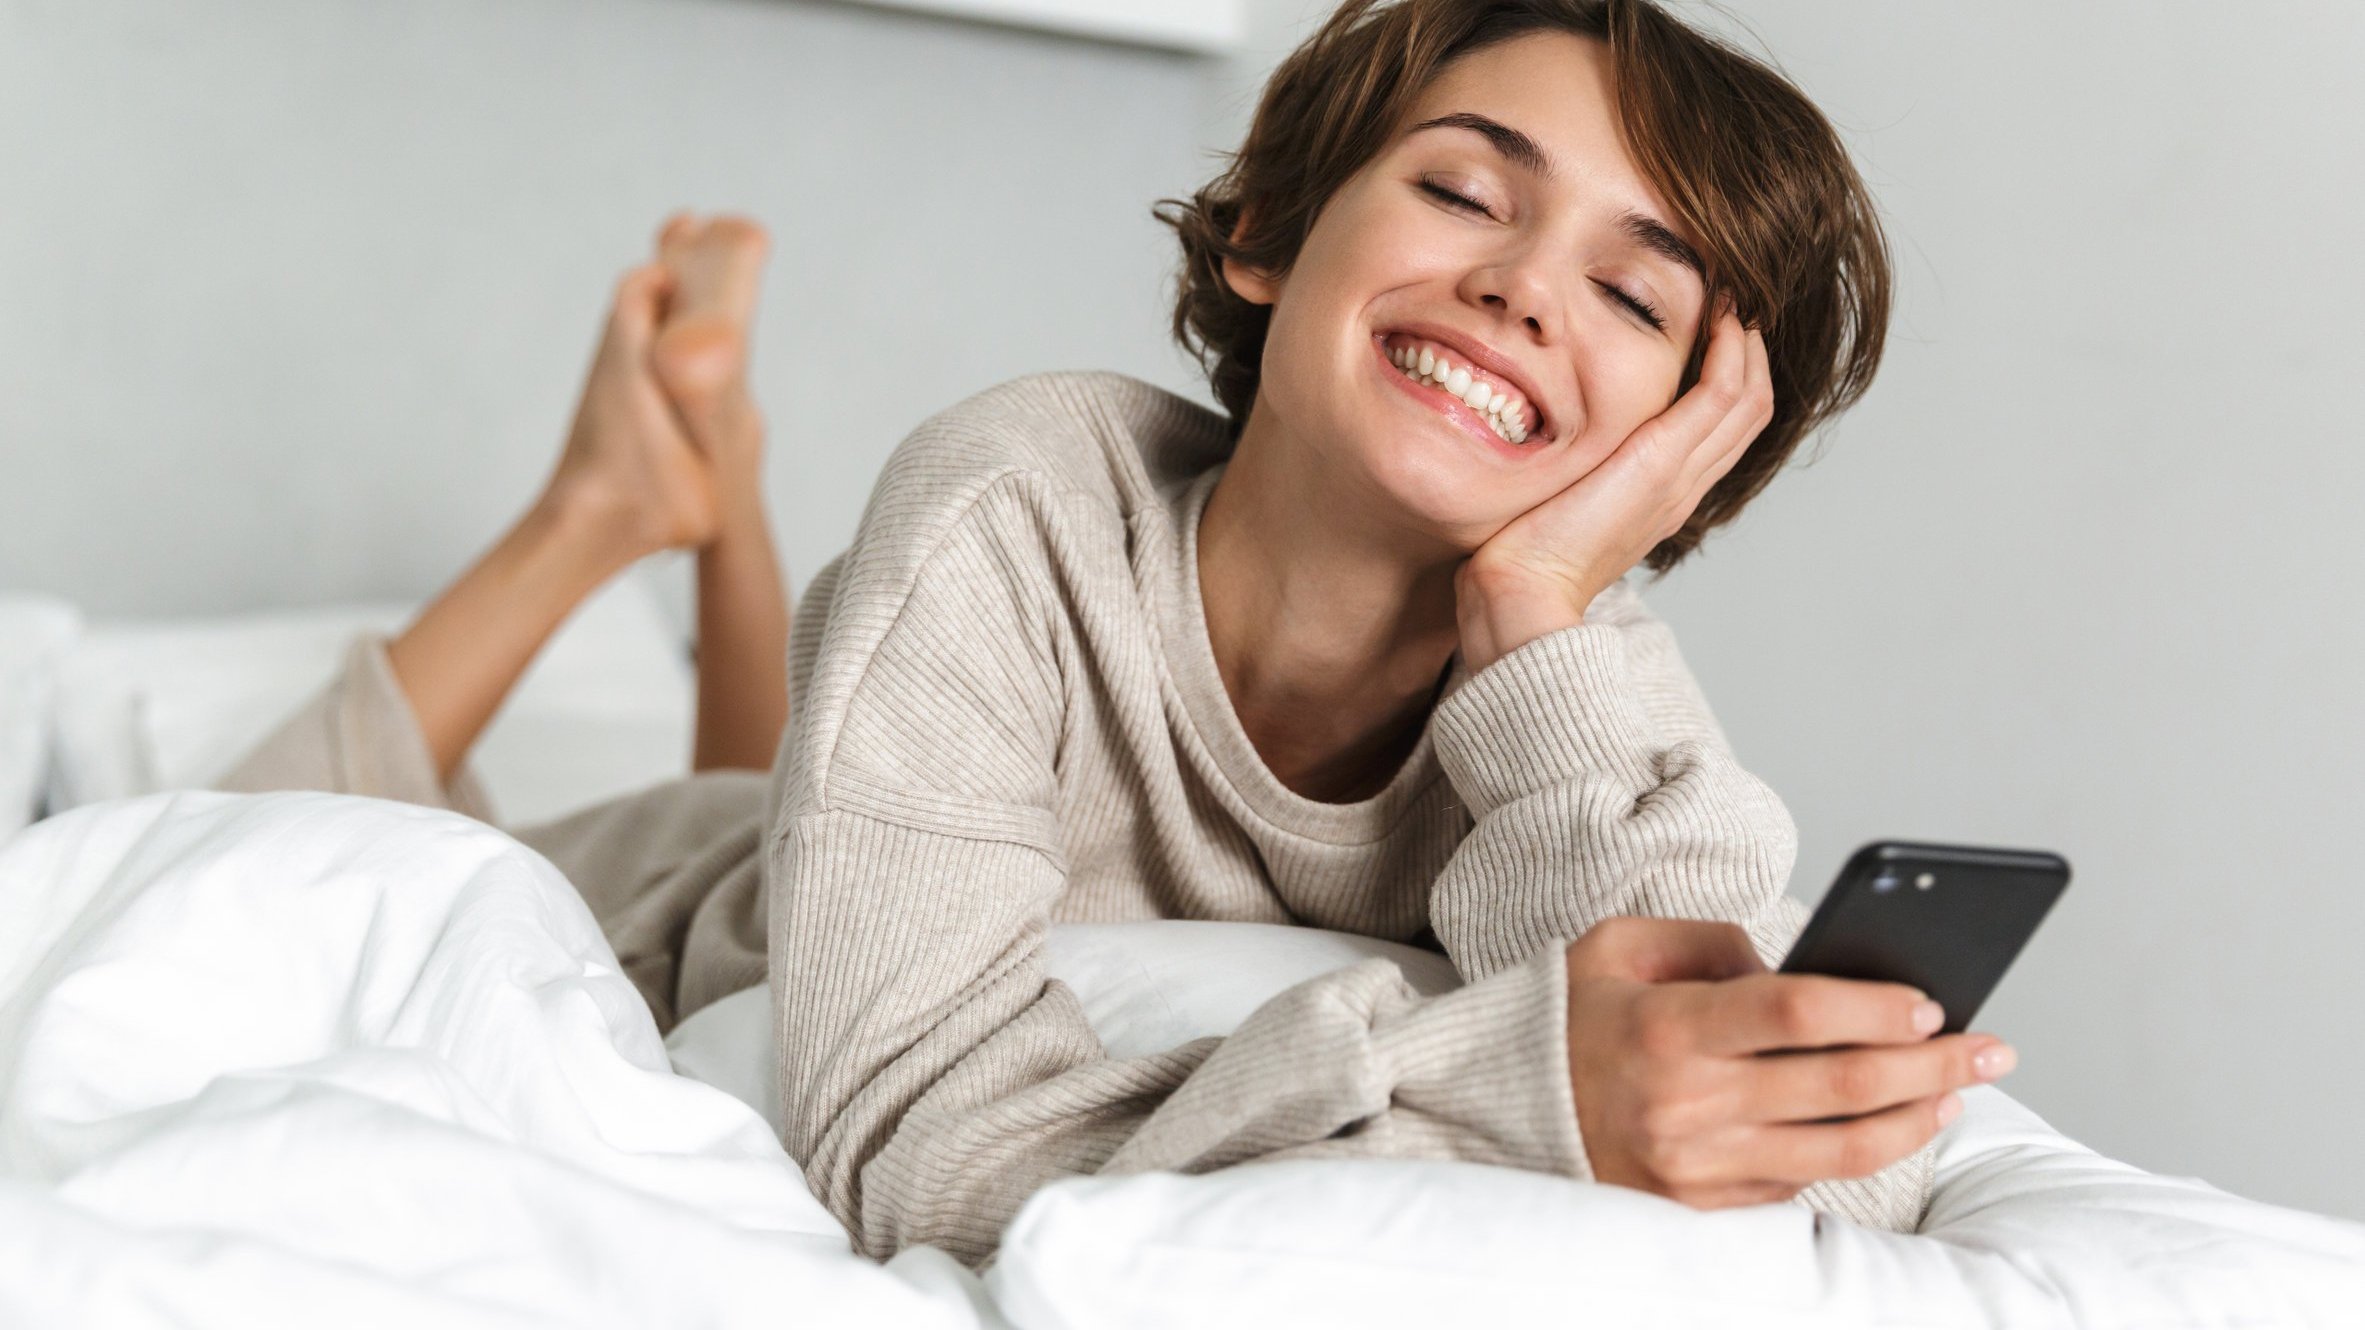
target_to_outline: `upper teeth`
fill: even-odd
[[[1515,444],[1524,442],[1530,431],[1526,404],[1506,386],[1480,377],[1470,367],[1453,363],[1441,349],[1425,342],[1407,341],[1389,346],[1391,360],[1411,377],[1433,384],[1458,397],[1482,415],[1500,436]]]

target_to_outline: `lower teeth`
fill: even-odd
[[[1416,382],[1446,391],[1443,385],[1433,378],[1421,375],[1398,365],[1399,372]],[[1490,429],[1506,442],[1521,446],[1497,425],[1490,413],[1477,413],[1486,420]]]

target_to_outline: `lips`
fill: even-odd
[[[1513,388],[1537,416],[1526,447],[1552,442],[1558,433],[1556,416],[1530,377],[1512,359],[1475,337],[1441,324],[1417,321],[1393,325],[1378,331],[1375,338],[1384,346],[1386,339],[1399,334],[1436,343],[1457,352],[1456,363],[1479,369]]]
[[[1532,436],[1540,414],[1523,400],[1517,388],[1468,364],[1466,357],[1438,343],[1402,334],[1391,334],[1379,341],[1389,360],[1410,378],[1425,382],[1463,400],[1481,413],[1514,443],[1524,443]]]
[[[1371,340],[1377,370],[1425,409],[1441,415],[1481,446],[1509,461],[1524,462],[1547,451],[1535,435],[1525,444],[1511,444],[1464,401],[1440,389],[1406,376],[1389,358],[1384,340],[1376,335]]]

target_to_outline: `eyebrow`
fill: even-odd
[[[1504,158],[1547,182],[1561,178],[1557,166],[1537,142],[1527,134],[1484,115],[1468,112],[1455,112],[1420,122],[1407,131],[1406,136],[1433,128],[1447,127],[1468,129],[1481,133]],[[1656,218],[1629,209],[1616,218],[1616,225],[1632,242],[1647,250],[1689,268],[1706,285],[1706,263],[1695,249]]]

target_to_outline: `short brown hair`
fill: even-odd
[[[1770,422],[1679,530],[1651,550],[1643,563],[1663,575],[1764,488],[1806,435],[1857,401],[1869,386],[1882,354],[1891,301],[1890,255],[1871,198],[1831,124],[1794,84],[1766,64],[1679,21],[1648,0],[1348,0],[1278,67],[1264,89],[1245,141],[1222,173],[1188,200],[1158,199],[1152,214],[1178,232],[1183,251],[1172,334],[1201,364],[1238,440],[1255,399],[1271,307],[1243,300],[1222,280],[1223,259],[1278,277],[1289,272],[1317,216],[1335,191],[1381,151],[1418,96],[1454,59],[1534,30],[1559,31],[1600,39],[1610,49],[1620,118],[1629,150],[1707,260],[1711,290],[1729,293],[1742,320],[1764,332],[1776,405]],[[1695,380],[1697,346],[1682,386]]]

